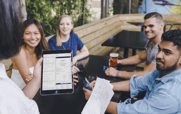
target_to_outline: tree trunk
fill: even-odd
[[[105,0],[105,17],[109,16],[107,15],[108,13],[108,0]]]
[[[19,5],[19,6],[21,10],[21,17],[23,21],[27,19],[26,5],[25,0],[18,0],[19,2],[18,1]]]
[[[102,20],[105,16],[105,0],[101,0],[101,18]]]
[[[114,0],[113,5],[113,10],[114,10],[113,14],[128,14],[129,12],[129,0]],[[131,0],[131,13],[137,13],[139,5],[139,1],[141,0]]]
[[[140,0],[131,0],[131,13],[133,14],[138,13],[138,9]]]
[[[84,25],[85,15],[85,1],[83,0],[82,3],[83,1],[82,12],[82,25]]]

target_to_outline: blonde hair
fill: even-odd
[[[62,15],[58,20],[56,31],[56,45],[61,47],[62,45],[61,39],[60,36],[60,32],[61,34],[60,30],[60,26],[58,25],[60,25],[60,21],[65,17],[67,17],[71,20],[71,24],[73,24],[73,27],[70,33],[70,34],[74,32],[73,29],[74,29],[74,25],[72,19],[69,15]]]

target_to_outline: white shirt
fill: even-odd
[[[39,112],[37,104],[32,100],[25,96],[25,95],[21,89],[8,77],[6,73],[4,64],[0,63],[0,114],[39,114]]]

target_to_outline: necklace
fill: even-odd
[[[66,47],[66,48],[64,46],[62,42],[62,45],[63,49],[66,50],[64,49],[70,49],[71,45],[71,36],[70,38]],[[68,47],[68,45],[69,45],[69,46]]]

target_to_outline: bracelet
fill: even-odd
[[[118,72],[120,71],[117,71],[116,76],[117,78],[118,76]]]

